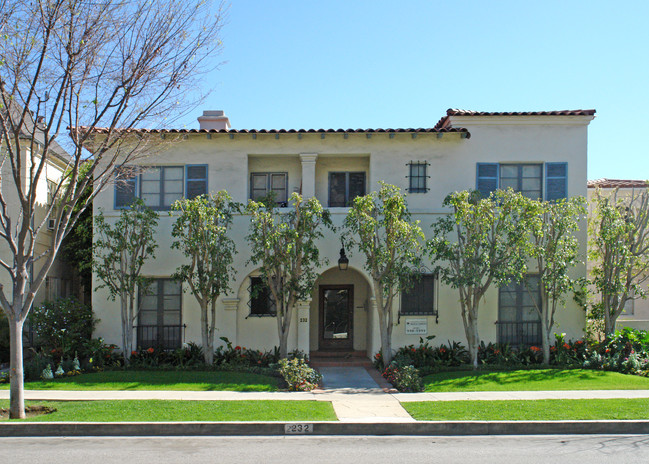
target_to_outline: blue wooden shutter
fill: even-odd
[[[476,190],[480,192],[481,196],[485,198],[489,197],[490,193],[497,189],[499,185],[499,163],[477,163]]]
[[[208,190],[208,172],[207,165],[186,165],[186,173],[185,198],[192,199],[201,195],[207,194]]]
[[[545,200],[549,201],[553,201],[565,198],[567,197],[567,163],[563,162],[555,162],[551,163],[546,163],[545,168],[546,185],[545,194]]]

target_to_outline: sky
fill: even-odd
[[[361,128],[432,127],[451,108],[491,111],[513,111],[597,109],[597,116],[588,129],[588,178],[649,179],[649,157],[642,134],[649,132],[649,1],[531,1],[467,0],[463,1],[303,0],[232,0],[222,32],[223,49],[214,59],[221,64],[203,79],[202,90],[209,94],[199,108],[174,123],[175,127],[196,128],[203,109],[224,110],[234,129]]]

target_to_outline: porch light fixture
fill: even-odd
[[[338,261],[338,266],[340,271],[346,271],[348,268],[349,260],[346,255],[345,252],[344,245],[340,250],[340,257]]]

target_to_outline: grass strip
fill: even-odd
[[[32,390],[165,390],[208,391],[254,391],[258,392],[278,390],[279,378],[252,373],[223,371],[157,371],[115,370],[84,374],[76,376],[59,378],[49,381],[34,381],[25,383],[25,389]],[[9,384],[1,384],[0,388],[9,389]]]
[[[569,370],[551,369],[533,370],[493,371],[486,370],[480,371],[454,371],[431,374],[424,377],[425,391],[430,392],[504,391],[602,390],[628,390],[649,389],[649,378],[632,375],[627,375],[614,372],[579,369]]]
[[[26,420],[37,422],[75,421],[80,422],[141,422],[194,421],[335,421],[337,418],[330,402],[312,401],[281,401],[275,400],[253,401],[190,401],[168,400],[115,400],[113,401],[67,401],[63,402],[33,401],[27,402],[28,406],[41,405],[55,408],[57,412],[31,417]],[[0,407],[9,408],[9,401],[0,401]]]
[[[414,419],[422,421],[461,421],[478,420],[482,421],[519,420],[618,420],[649,419],[649,399],[577,399],[575,400],[525,400],[469,401],[448,401],[406,402],[401,404]]]

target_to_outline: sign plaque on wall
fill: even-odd
[[[405,333],[408,335],[428,335],[428,330],[427,319],[411,319],[409,318],[405,320]]]

